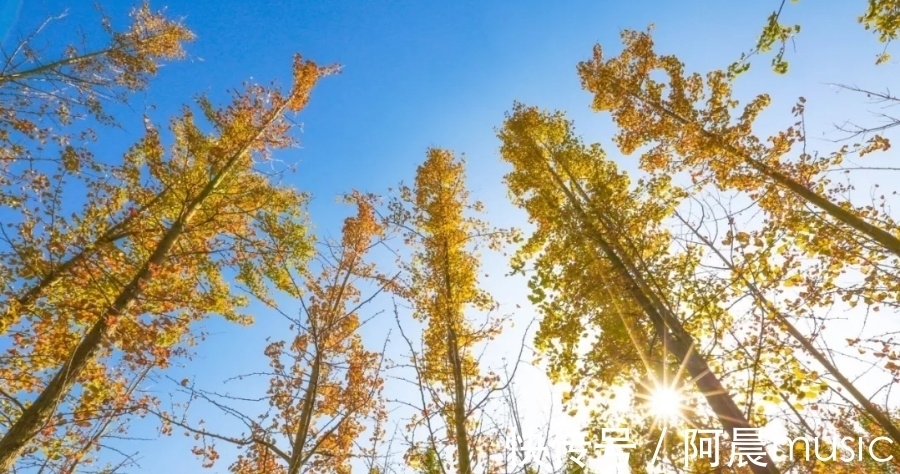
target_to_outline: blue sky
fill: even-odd
[[[314,195],[309,213],[317,231],[336,235],[349,210],[333,202],[335,197],[354,188],[380,193],[401,180],[410,181],[428,146],[447,148],[467,155],[471,193],[486,202],[494,225],[524,225],[523,215],[508,204],[501,179],[506,167],[499,159],[494,131],[514,100],[567,112],[587,139],[600,141],[615,156],[608,119],[589,111],[590,96],[581,90],[574,66],[588,57],[595,42],[617,52],[621,28],[642,29],[653,22],[659,50],[678,55],[692,69],[723,68],[753,45],[765,19],[779,2],[649,1],[634,2],[590,1],[547,2],[281,1],[167,1],[150,3],[154,9],[165,6],[171,16],[181,17],[198,38],[188,46],[188,60],[165,65],[149,90],[136,96],[134,111],[124,112],[125,132],[110,133],[100,147],[118,154],[136,138],[143,106],[155,105],[151,115],[162,123],[195,94],[205,93],[222,102],[225,90],[246,81],[287,81],[292,55],[298,52],[320,63],[341,63],[344,72],[321,81],[301,119],[304,124],[303,149],[283,153],[279,158],[300,163],[290,183]],[[790,105],[799,94],[807,97],[812,129],[826,132],[860,102],[826,83],[886,84],[894,64],[875,69],[872,63],[881,46],[854,21],[865,1],[804,1],[786,7],[785,21],[802,21],[803,30],[787,56],[793,66],[788,76],[774,76],[767,67],[769,57],[760,58],[737,90],[742,95],[766,91],[774,95],[771,127],[790,124]],[[262,342],[281,323],[262,320],[253,328],[236,328],[210,321],[211,338],[187,372],[211,381],[236,374],[260,361]],[[22,5],[14,22],[18,2],[4,2],[0,27],[25,32],[49,16],[69,11],[66,21],[44,38],[53,45],[71,38],[71,28],[81,25],[90,34],[98,16],[87,3],[33,0]],[[186,472],[200,469],[179,437],[153,444],[141,444],[143,472]],[[524,289],[498,284],[494,290],[504,307],[526,306]],[[105,2],[104,8],[120,26],[130,5],[126,2]],[[493,273],[503,274],[502,261],[495,260]],[[212,472],[223,472],[230,460],[226,458]],[[621,159],[623,167],[634,170],[634,160]],[[524,310],[516,317],[525,321],[535,316]]]

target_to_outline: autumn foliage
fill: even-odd
[[[309,246],[274,247],[272,237],[305,241],[304,224],[298,219],[304,196],[291,189],[275,186],[253,167],[273,149],[294,145],[285,115],[302,110],[317,79],[330,71],[296,57],[293,84],[287,91],[251,85],[234,95],[232,104],[218,109],[202,98],[199,117],[188,108],[169,125],[174,144],[164,147],[159,129],[147,122],[145,133],[118,163],[92,163],[93,173],[80,173],[64,159],[45,175],[27,170],[24,184],[14,173],[8,174],[10,188],[36,183],[22,199],[8,202],[4,212],[16,217],[8,219],[4,231],[4,305],[0,331],[7,342],[2,369],[6,429],[0,440],[0,470],[8,470],[20,457],[34,455],[53,463],[90,443],[91,421],[148,401],[131,399],[133,379],[149,367],[164,367],[191,337],[191,323],[214,313],[235,321],[248,320],[238,312],[245,298],[231,292],[223,274],[228,268],[239,270],[239,278],[251,287],[277,263],[300,262],[309,257]],[[140,76],[154,71],[151,59],[176,55],[180,29],[139,9],[139,30],[172,28],[144,41],[133,34],[116,35],[117,41],[130,47],[110,50],[124,76],[114,80],[136,88]],[[69,218],[60,189],[50,185],[67,179],[72,174],[87,191],[83,206]],[[56,446],[49,453],[42,446]]]
[[[201,468],[225,467],[234,474],[327,474],[414,472],[433,474],[537,474],[533,463],[512,464],[506,427],[522,428],[512,383],[525,346],[503,371],[485,361],[507,329],[533,311],[540,321],[532,341],[539,365],[562,393],[561,409],[582,421],[585,440],[598,440],[604,427],[627,426],[639,436],[629,461],[632,473],[650,473],[656,439],[663,439],[673,455],[658,462],[666,472],[712,473],[700,459],[678,464],[690,446],[653,411],[655,393],[668,388],[678,393],[677,424],[703,430],[777,428],[792,438],[842,436],[889,439],[875,453],[894,460],[847,465],[777,460],[771,449],[755,464],[714,471],[762,474],[896,472],[900,455],[900,414],[888,390],[900,381],[900,363],[895,316],[900,303],[900,237],[888,184],[856,177],[879,168],[864,161],[883,159],[891,149],[890,130],[900,122],[848,128],[856,142],[814,142],[807,131],[807,98],[777,108],[766,91],[744,98],[735,94],[756,56],[774,51],[774,72],[789,73],[785,45],[801,34],[799,25],[783,25],[784,2],[767,20],[753,50],[700,73],[654,42],[653,29],[622,31],[620,45],[595,45],[574,68],[591,108],[614,125],[610,146],[585,141],[565,113],[515,101],[496,131],[506,191],[527,222],[527,232],[493,226],[482,202],[470,195],[466,161],[447,149],[429,148],[411,183],[379,194],[353,191],[341,198],[354,209],[337,238],[309,231],[308,194],[280,179],[293,168],[283,152],[300,144],[295,116],[305,109],[319,80],[338,71],[295,54],[284,85],[246,83],[221,105],[202,95],[163,125],[144,117],[142,131],[120,155],[95,156],[133,93],[148,88],[162,64],[184,58],[194,35],[185,25],[144,3],[134,8],[124,30],[102,17],[100,48],[86,41],[41,51],[34,42],[57,18],[19,40],[0,66],[0,472],[114,472],[131,461],[111,462],[120,451],[107,441],[127,438],[134,423],[151,424],[164,435],[185,434]],[[166,376],[175,364],[200,372],[190,355],[205,336],[198,324],[214,316],[244,326],[266,317],[284,324],[260,349],[265,366],[229,380],[236,392],[224,392]],[[895,0],[871,0],[857,21],[886,46],[898,35],[900,8]],[[500,285],[523,285],[532,306],[495,297],[484,259],[506,257],[511,270]],[[845,88],[894,105],[900,98],[855,87]],[[200,405],[241,428],[198,416]],[[553,474],[589,472],[567,460]],[[723,457],[739,452],[730,440],[719,440]],[[760,117],[772,113],[775,132],[764,133]],[[391,326],[381,341],[371,334]]]

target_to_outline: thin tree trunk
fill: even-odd
[[[789,177],[731,144],[724,142],[720,136],[701,127],[701,134],[712,142],[716,146],[744,162],[760,173],[787,189],[846,225],[877,242],[896,256],[900,257],[900,239],[891,233],[864,220],[850,211],[839,206],[829,200],[825,197],[811,190]],[[627,92],[630,96],[651,106],[682,125],[691,125],[690,121],[659,103],[645,99],[639,95],[631,92]]]
[[[454,329],[457,314],[447,314],[448,331],[448,349],[454,381],[454,428],[456,432],[456,439],[458,455],[458,466],[460,474],[472,474],[472,463],[468,435],[466,428],[466,393],[462,370],[462,363],[459,351],[457,334]],[[445,277],[445,286],[448,308],[448,312],[453,311],[453,299],[452,284],[450,277],[449,243],[445,239],[444,243]]]
[[[304,450],[315,408],[315,404],[322,361],[322,355],[320,349],[316,346],[316,353],[312,367],[309,375],[310,379],[304,392],[304,401],[301,414],[300,422],[291,444],[291,456],[287,472],[290,474],[298,474],[300,469],[308,458]],[[317,333],[314,337],[318,337]]]
[[[448,338],[450,342],[451,362],[453,372],[455,393],[454,404],[454,416],[459,461],[459,470],[460,474],[473,474],[471,456],[466,428],[466,407],[465,403],[466,399],[465,387],[462,372],[460,356],[458,349],[455,331],[451,328],[449,331]]]
[[[762,293],[759,288],[738,271],[734,266],[706,237],[701,235],[694,227],[688,225],[694,235],[701,239],[735,275],[739,275],[744,285],[764,310],[784,327],[789,334],[818,362],[833,376],[840,386],[847,390],[860,405],[864,411],[870,415],[889,435],[896,442],[900,446],[900,430],[886,414],[877,407],[853,385],[851,381],[827,358],[825,354],[818,350],[806,336],[801,332],[779,311],[772,304]],[[685,220],[679,216],[683,223],[688,224]]]
[[[47,64],[23,71],[6,74],[0,74],[0,85],[9,82],[19,80],[51,71],[55,69],[67,66],[74,66],[87,60],[107,54],[115,50],[111,48],[93,52],[70,58],[64,58]]]

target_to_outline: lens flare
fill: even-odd
[[[650,413],[657,419],[661,421],[673,421],[679,418],[681,414],[683,402],[682,396],[677,390],[667,387],[659,387],[652,391],[647,402]]]

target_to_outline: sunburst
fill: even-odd
[[[637,382],[640,386],[636,397],[640,402],[643,415],[652,420],[654,429],[659,426],[669,426],[680,423],[692,424],[690,415],[695,409],[692,402],[694,397],[685,392],[689,387],[676,383],[652,379],[645,382]]]
[[[676,421],[681,418],[684,408],[684,398],[679,390],[672,387],[660,386],[653,389],[647,398],[648,412],[658,421],[668,424]]]

